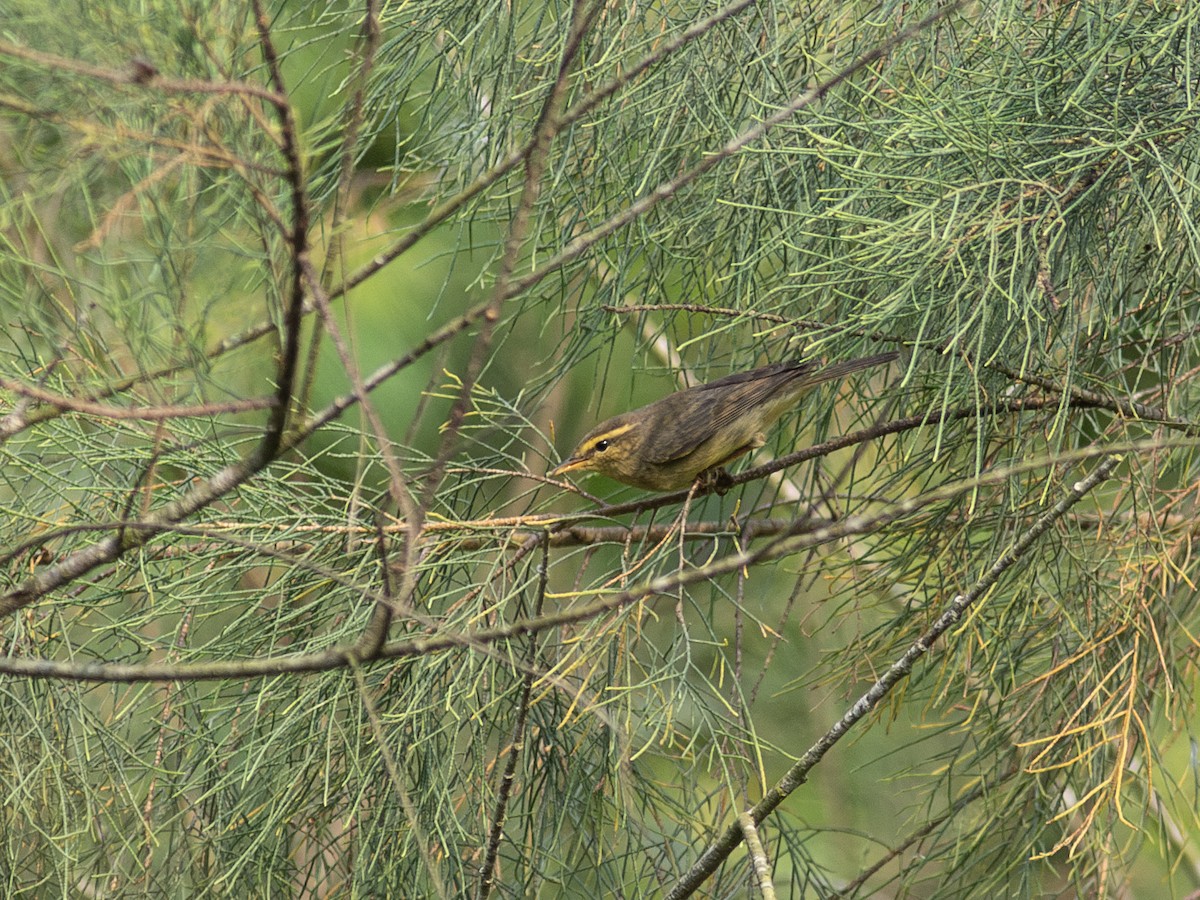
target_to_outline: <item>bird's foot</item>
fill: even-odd
[[[697,479],[697,490],[712,492],[722,496],[733,487],[733,478],[721,465],[701,472]]]

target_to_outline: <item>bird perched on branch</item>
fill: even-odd
[[[825,365],[815,362],[783,362],[732,375],[682,390],[645,406],[614,417],[595,427],[581,440],[570,456],[548,474],[556,476],[572,472],[597,472],[628,485],[654,491],[668,491],[686,488],[703,475],[706,479],[723,476],[722,466],[739,456],[766,443],[765,431],[807,392],[820,384],[897,359],[900,354],[893,351]]]

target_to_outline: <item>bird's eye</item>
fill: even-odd
[[[597,442],[595,446],[596,452],[601,452],[605,451],[608,447],[610,442],[606,439]]]

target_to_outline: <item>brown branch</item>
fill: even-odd
[[[681,529],[678,524],[593,526],[571,525],[558,528],[549,534],[548,543],[554,548],[608,544],[626,544],[648,542],[659,542],[671,537],[686,541],[710,540],[715,537],[737,537],[747,540],[779,535],[791,530],[796,534],[797,520],[793,518],[751,518],[740,524],[731,524],[728,518],[708,521],[687,522]],[[478,538],[449,538],[457,550],[473,550],[498,544],[494,539]],[[831,524],[829,520],[804,517],[805,525],[814,529]],[[529,537],[519,538],[515,534],[500,544],[521,547]],[[547,542],[545,538],[534,535],[537,547]]]
[[[74,74],[113,84],[140,87],[152,86],[155,91],[171,93],[225,94],[257,98],[276,106],[287,103],[286,95],[255,85],[242,82],[215,82],[192,79],[175,79],[162,77],[155,71],[148,73],[146,63],[131,58],[127,69],[109,69],[0,41],[0,56],[14,57],[52,70]]]
[[[64,396],[5,377],[0,376],[0,388],[43,403],[62,411],[76,412],[107,419],[120,420],[158,421],[170,419],[231,414],[271,408],[276,403],[276,398],[262,398],[187,406],[157,406],[122,408]],[[0,423],[0,433],[8,432],[7,415]]]
[[[910,517],[925,508],[946,501],[989,484],[1001,483],[1026,472],[1105,456],[1114,461],[1115,447],[1084,449],[1052,459],[1019,463],[899,501],[872,515],[854,515],[806,534],[785,534],[757,549],[736,552],[706,565],[658,576],[639,586],[601,597],[585,604],[494,627],[409,638],[387,644],[376,657],[381,660],[419,656],[456,649],[480,650],[491,644],[583,622],[604,614],[616,612],[659,595],[671,595],[680,588],[850,537],[870,533]],[[326,671],[359,662],[352,645],[314,653],[241,661],[222,661],[171,666],[159,664],[65,663],[55,661],[0,657],[0,673],[84,681],[138,682],[142,681],[240,679],[292,673]],[[797,522],[796,529],[804,529],[805,523]],[[1136,453],[1138,444],[1129,449]]]
[[[771,876],[771,865],[764,846],[758,834],[758,828],[752,817],[747,813],[742,813],[738,818],[738,826],[742,831],[744,838],[749,849],[755,879],[764,900],[775,900],[776,894]]]
[[[1004,363],[994,361],[987,363],[988,367],[1017,381],[1033,385],[1058,395],[1065,395],[1079,404],[1109,410],[1126,418],[1151,422],[1195,436],[1200,434],[1200,424],[1168,415],[1165,411],[1131,400],[1111,397],[1074,385],[1066,389],[1051,380],[1038,375],[1014,369]]]
[[[276,405],[272,407],[265,433],[249,461],[250,467],[259,469],[270,463],[280,448],[289,419],[298,364],[304,299],[304,267],[308,257],[309,209],[300,154],[297,122],[285,89],[280,62],[273,43],[269,21],[262,0],[252,0],[260,43],[276,93],[274,104],[281,130],[281,151],[286,163],[286,181],[290,189],[293,221],[288,235],[292,274],[289,297],[284,311],[283,348],[276,375]]]
[[[376,548],[379,559],[380,581],[382,585],[382,597],[377,600],[371,616],[355,644],[355,656],[360,659],[371,659],[375,657],[386,641],[395,612],[394,591],[392,585],[392,567],[390,563],[386,535],[378,516],[376,523]],[[401,577],[405,578],[408,570],[402,570]]]

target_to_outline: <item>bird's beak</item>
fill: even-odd
[[[555,477],[586,467],[588,459],[581,457],[571,457],[564,461],[559,465],[548,473],[549,476]]]

